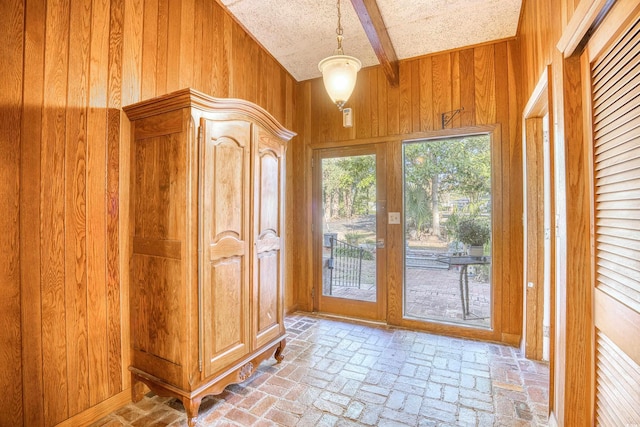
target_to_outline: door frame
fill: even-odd
[[[313,150],[312,159],[312,219],[313,269],[313,285],[312,289],[313,311],[325,314],[384,322],[387,316],[387,285],[386,281],[387,251],[388,246],[386,228],[387,203],[386,172],[386,148],[384,143],[367,144],[325,148],[317,148]],[[385,246],[376,248],[376,302],[362,301],[322,295],[322,265],[319,261],[322,253],[323,233],[322,225],[323,209],[321,198],[321,185],[322,175],[321,160],[328,158],[332,158],[374,154],[376,158],[376,238],[378,242],[382,238]]]
[[[525,357],[538,360],[543,360],[543,345],[545,333],[549,339],[549,351],[550,379],[554,374],[554,341],[555,295],[556,215],[554,183],[554,133],[552,127],[554,121],[551,65],[547,65],[523,111],[523,171],[524,197],[523,222],[524,226],[523,287],[524,291],[523,342]],[[544,332],[545,280],[549,282],[549,314],[550,326],[549,331]],[[548,155],[549,165],[544,163],[544,152],[543,118],[547,114],[549,125]],[[549,203],[550,219],[549,229],[545,229],[544,218],[545,203]],[[543,200],[543,204],[539,202],[545,191],[544,181],[548,183],[550,194],[548,200]],[[549,383],[549,405],[554,401],[553,381]],[[545,259],[549,260],[547,277],[545,277]],[[545,246],[545,240],[550,242]],[[534,283],[530,288],[529,283]]]

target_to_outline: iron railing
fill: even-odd
[[[332,236],[329,238],[330,256],[326,263],[329,270],[329,285],[330,295],[333,286],[360,288],[362,280],[362,262],[369,252],[362,248],[339,240]]]

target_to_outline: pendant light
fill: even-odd
[[[320,61],[318,67],[323,76],[323,80],[326,91],[331,99],[341,111],[352,93],[356,83],[357,73],[361,67],[361,61],[354,57],[345,55],[342,48],[343,32],[341,24],[341,19],[340,0],[337,0],[338,24],[336,31],[338,47],[334,54]]]

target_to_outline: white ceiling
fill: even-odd
[[[522,0],[376,0],[398,58],[403,59],[515,36],[517,28]],[[337,18],[336,0],[220,0],[242,25],[299,81],[320,77],[317,65],[320,60],[334,53],[337,46],[336,36]],[[356,57],[362,61],[364,67],[378,64],[377,58],[354,10],[350,0],[341,0],[344,54]]]

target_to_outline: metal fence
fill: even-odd
[[[329,285],[330,293],[333,286],[360,288],[362,279],[362,260],[371,255],[371,253],[362,248],[339,240],[333,236],[328,236],[330,251],[330,256],[326,263],[329,270]]]

